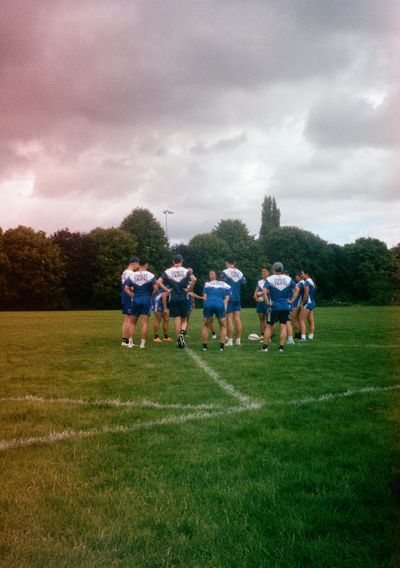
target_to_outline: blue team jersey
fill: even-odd
[[[265,279],[260,279],[257,284],[256,291],[257,296],[262,296],[263,294],[263,290],[265,282]]]
[[[247,281],[242,272],[235,268],[228,268],[223,271],[225,278],[225,282],[231,287],[232,291],[232,295],[231,300],[234,302],[240,302],[241,294],[241,286],[245,285]]]
[[[312,279],[311,278],[307,278],[304,282],[304,286],[307,286],[309,291],[309,295],[306,303],[305,306],[306,307],[310,305],[315,306],[315,285]]]
[[[297,297],[293,303],[292,306],[294,308],[298,307],[302,302],[304,294],[304,280],[300,280],[300,281],[296,283],[296,288],[298,289],[299,293]]]
[[[126,305],[131,303],[132,302],[132,298],[125,292],[124,287],[126,280],[135,272],[130,269],[125,269],[121,276],[121,301],[122,305]]]
[[[232,296],[232,288],[225,282],[216,280],[214,281],[210,281],[205,283],[203,290],[203,294],[207,296],[204,306],[223,304],[226,296]]]
[[[176,301],[183,300],[187,299],[187,294],[186,289],[188,288],[192,274],[188,269],[180,266],[176,267],[172,267],[163,272],[161,277],[165,286],[171,287],[171,301]]]
[[[265,281],[264,287],[269,291],[269,295],[272,303],[272,310],[289,310],[289,301],[292,296],[296,283],[289,276],[285,275],[274,274],[268,277]]]
[[[135,271],[128,277],[124,284],[128,286],[133,288],[134,294],[134,301],[138,300],[141,298],[150,298],[153,292],[156,281],[155,275],[148,271]]]

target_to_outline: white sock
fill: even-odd
[[[290,335],[287,339],[287,343],[289,344],[293,344],[294,342],[292,335],[291,337]]]
[[[143,339],[141,339],[140,344],[140,348],[145,348],[145,340]]]
[[[240,338],[236,338],[236,343],[235,341],[236,345],[241,345],[241,339]]]
[[[315,334],[309,334],[308,337],[309,339],[313,339],[314,335]]]
[[[131,338],[129,338],[128,343],[129,345],[133,345],[133,339]]]
[[[300,338],[305,340],[306,339],[306,335],[301,334],[303,335],[300,336],[302,337]]]

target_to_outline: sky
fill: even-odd
[[[136,207],[148,208],[165,228],[164,210],[174,211],[168,215],[168,236],[172,242],[188,242],[194,235],[211,231],[221,219],[241,219],[255,236],[261,225],[261,206],[265,195],[274,195],[281,213],[281,225],[294,225],[313,232],[331,243],[346,244],[360,237],[375,237],[394,247],[400,240],[399,144],[400,108],[400,3],[396,0],[141,0],[2,0],[0,24],[0,226],[4,230],[21,224],[51,233],[62,228],[85,232],[97,227],[116,227]]]

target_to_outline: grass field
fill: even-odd
[[[120,348],[121,315],[117,312],[0,313],[0,461],[1,483],[0,514],[0,567],[227,567],[364,567],[399,567],[399,502],[388,487],[391,479],[400,476],[399,445],[399,342],[400,308],[321,308],[316,311],[317,329],[315,341],[288,347],[281,355],[274,345],[268,354],[257,353],[258,344],[247,341],[220,354],[214,341],[207,353],[202,353],[199,335],[201,311],[193,313],[187,351],[149,341],[146,350]],[[243,310],[245,333],[259,332],[254,310]]]

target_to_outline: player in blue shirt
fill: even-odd
[[[256,312],[258,316],[259,320],[261,336],[263,336],[264,331],[267,317],[271,310],[270,306],[266,303],[265,298],[263,292],[264,285],[266,279],[270,274],[269,270],[264,266],[261,270],[261,278],[258,282],[253,294],[253,298],[256,302]]]
[[[300,322],[301,304],[303,300],[304,290],[304,282],[301,276],[301,270],[295,273],[294,279],[296,283],[295,293],[291,300],[292,310],[291,314],[295,332],[294,339],[301,339],[300,326]]]
[[[315,284],[313,280],[305,270],[301,270],[301,276],[304,283],[304,294],[301,303],[300,323],[301,337],[302,342],[306,340],[306,325],[308,322],[309,330],[308,339],[313,341],[315,329],[314,310],[316,306],[315,299]]]
[[[138,269],[139,265],[139,258],[133,255],[127,267],[123,272],[121,276],[121,295],[122,313],[124,316],[122,327],[122,346],[128,348],[134,348],[133,339],[133,331],[132,324],[133,326],[132,311],[132,297],[126,293],[124,289],[124,283],[132,273]]]
[[[171,289],[170,306],[170,316],[174,318],[176,335],[177,339],[177,344],[180,349],[186,347],[186,335],[188,319],[188,294],[193,289],[196,279],[192,271],[183,266],[183,256],[177,253],[173,258],[173,266],[164,271],[158,281],[159,286],[165,289],[167,287]]]
[[[202,334],[203,350],[206,351],[208,347],[208,336],[213,320],[214,315],[217,317],[220,328],[220,351],[224,351],[226,335],[226,312],[229,301],[232,295],[232,289],[227,283],[219,279],[217,281],[217,275],[215,271],[209,271],[209,281],[205,283],[203,290],[203,297],[204,301],[203,310],[203,321]]]
[[[160,287],[155,293],[152,299],[151,311],[153,312],[154,316],[153,332],[154,336],[153,342],[157,343],[170,342],[173,340],[169,337],[168,326],[169,328],[169,291],[166,291]],[[161,324],[162,323],[163,334],[164,336],[162,341],[159,336],[159,335]]]
[[[276,323],[280,323],[279,351],[283,352],[287,334],[287,323],[289,320],[289,301],[292,297],[295,286],[294,280],[289,276],[284,273],[283,265],[279,262],[275,262],[272,268],[273,274],[266,279],[263,291],[266,301],[271,303],[271,316],[268,320],[264,331],[263,344],[259,351],[265,352],[268,351],[268,344],[270,340],[272,331],[272,326]]]
[[[140,259],[139,264],[139,269],[131,274],[124,283],[124,291],[133,299],[132,304],[133,334],[135,333],[136,325],[140,317],[142,317],[141,333],[140,348],[144,348],[147,336],[148,328],[148,322],[151,311],[151,298],[156,289],[157,283],[155,276],[147,270],[148,266],[148,259]]]
[[[228,304],[227,313],[227,337],[226,346],[233,346],[233,329],[235,323],[236,339],[235,344],[240,346],[241,342],[242,325],[240,316],[241,304],[241,287],[246,284],[246,279],[242,272],[236,268],[235,262],[232,258],[228,258],[225,262],[226,267],[223,272],[224,276],[224,281],[232,288],[232,297]]]

